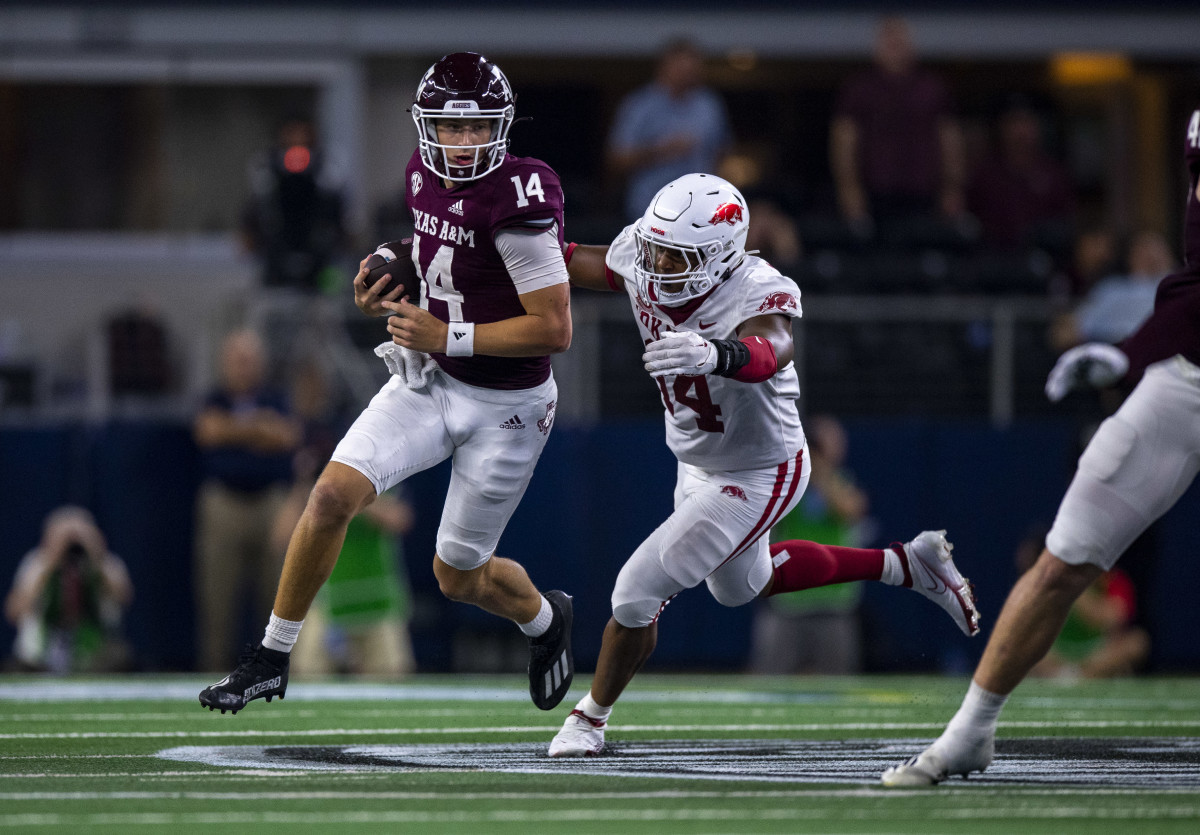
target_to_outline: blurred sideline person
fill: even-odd
[[[1169,244],[1161,233],[1147,230],[1135,235],[1128,245],[1125,271],[1106,276],[1091,286],[1075,310],[1055,322],[1049,333],[1055,348],[1063,350],[1085,342],[1119,342],[1135,331],[1152,314],[1159,281],[1176,269],[1176,263]]]
[[[408,204],[416,227],[410,257],[420,279],[420,299],[399,298],[403,288],[387,289],[383,280],[366,287],[365,258],[353,282],[356,305],[368,316],[386,316],[391,341],[377,347],[393,375],[343,437],[316,483],[290,541],[274,605],[262,643],[244,653],[232,674],[200,692],[200,704],[213,709],[240,711],[251,699],[284,696],[291,650],[315,596],[334,568],[351,519],[386,491],[410,475],[450,458],[453,464],[432,567],[444,595],[515,622],[530,641],[530,697],[539,708],[551,709],[565,696],[573,675],[571,597],[560,591],[539,592],[520,563],[493,555],[498,541],[527,486],[552,426],[558,394],[548,355],[568,349],[572,326],[567,272],[562,250],[563,195],[557,174],[542,161],[508,155],[508,135],[515,118],[515,96],[501,68],[478,53],[452,53],[434,63],[419,82],[411,110],[419,138],[407,168]]]
[[[382,494],[349,522],[343,546],[331,576],[318,594],[291,655],[290,671],[304,675],[357,674],[397,678],[414,671],[414,660],[408,626],[411,599],[401,537],[412,529],[414,518],[412,506],[397,495],[399,487]],[[292,407],[304,426],[304,442],[294,458],[295,481],[289,497],[276,520],[272,536],[278,553],[284,553],[312,488],[352,420],[344,419],[346,410],[330,390],[328,374],[314,358],[300,363],[292,380]]]
[[[1053,241],[1056,256],[1061,255],[1061,243],[1069,239],[1074,226],[1077,201],[1069,169],[1045,149],[1041,117],[1029,99],[1014,94],[1006,103],[997,120],[995,145],[980,162],[971,177],[966,190],[966,205],[979,221],[983,243],[997,250],[1015,250]]]
[[[9,667],[14,670],[59,673],[128,671],[132,665],[131,649],[121,633],[122,616],[132,602],[134,591],[125,563],[108,549],[104,536],[91,513],[80,506],[63,506],[47,515],[40,543],[19,562],[14,582],[5,602],[5,616],[18,630]]]
[[[282,287],[311,293],[320,289],[324,274],[343,246],[346,237],[345,222],[344,172],[317,143],[315,125],[307,116],[292,113],[278,125],[275,146],[254,158],[249,171],[250,196],[243,211],[241,229],[245,247],[261,259],[263,286]]]
[[[876,37],[873,68],[850,78],[842,87],[831,124],[830,157],[838,205],[846,222],[862,232],[873,232],[878,223],[905,219],[912,215],[957,217],[964,211],[965,155],[960,126],[952,111],[950,95],[943,81],[934,72],[919,68],[908,25],[902,18],[888,17],[880,23]]]
[[[862,670],[861,628],[858,611],[862,595],[862,583],[840,583],[784,595],[774,595],[758,603],[753,624],[750,672],[757,674],[852,674]],[[770,530],[772,544],[790,540],[808,540],[836,546],[855,547],[863,540],[860,534],[870,501],[843,468],[847,445],[846,432],[838,420],[830,415],[817,415],[804,420],[810,454],[811,476],[809,487],[799,504]]]
[[[1160,281],[1152,316],[1118,347],[1103,343],[1082,344],[1064,353],[1049,375],[1045,392],[1055,402],[1075,387],[1137,383],[1116,414],[1104,421],[1084,451],[1037,563],[1013,587],[996,624],[962,705],[940,737],[922,753],[882,774],[882,783],[891,786],[927,785],[988,768],[993,759],[997,719],[1008,697],[1050,649],[1075,602],[1150,524],[1172,507],[1200,471],[1200,109],[1192,113],[1186,132],[1185,157],[1190,184],[1185,214],[1185,267]]]
[[[703,582],[721,605],[741,606],[759,597],[846,581],[870,579],[910,587],[941,605],[968,636],[979,630],[970,586],[954,566],[944,532],[924,531],[908,544],[895,543],[887,549],[855,549],[794,540],[769,546],[766,534],[800,499],[810,479],[809,458],[796,404],[800,386],[793,363],[792,319],[801,313],[797,286],[763,260],[744,251],[750,214],[738,189],[717,176],[694,173],[671,182],[656,195],[639,220],[622,231],[610,247],[568,245],[568,267],[575,286],[626,293],[646,348],[642,361],[663,395],[667,444],[679,461],[673,514],[640,545],[619,572],[612,595],[612,608],[590,692],[578,703],[549,747],[550,757],[595,755],[603,749],[606,724],[616,700],[655,649],[659,616],[676,595]]]
[[[270,607],[283,553],[271,547],[271,528],[287,495],[292,473],[292,457],[301,442],[301,427],[291,414],[285,393],[268,381],[266,348],[257,332],[239,329],[225,336],[221,348],[218,386],[208,396],[193,423],[193,438],[201,453],[202,481],[197,494],[194,569],[199,669],[207,671],[221,668],[238,645],[247,597],[257,618]]]
[[[291,670],[306,675],[357,674],[379,677],[399,678],[414,671],[415,665],[408,625],[411,609],[411,591],[404,569],[401,536],[412,530],[413,518],[412,505],[395,495],[395,488],[381,495],[350,521],[343,546],[334,569],[310,609],[303,629],[291,654]],[[303,508],[303,501],[286,509],[280,520],[292,530]]]
[[[1150,642],[1147,631],[1133,623],[1137,612],[1137,590],[1132,579],[1122,570],[1114,567],[1097,578],[1072,605],[1062,630],[1045,656],[1030,672],[1030,676],[1071,680],[1083,678],[1102,678],[1132,675],[1149,656]],[[1045,528],[1033,531],[1018,544],[1015,562],[1019,573],[1023,574],[1033,567],[1045,545]]]
[[[621,102],[609,134],[607,153],[609,166],[617,176],[626,177],[625,209],[629,216],[638,216],[656,192],[670,181],[690,171],[716,170],[731,141],[731,133],[725,106],[719,95],[703,83],[703,56],[696,44],[679,38],[667,44],[663,50],[652,82],[632,92]]]

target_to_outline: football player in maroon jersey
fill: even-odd
[[[567,692],[573,675],[571,598],[559,590],[540,593],[519,563],[493,554],[501,534],[525,490],[552,425],[557,395],[548,355],[567,350],[572,334],[567,271],[562,251],[563,197],[557,174],[542,161],[508,155],[508,134],[515,117],[515,97],[506,77],[494,63],[476,53],[453,53],[437,61],[420,81],[411,110],[419,141],[406,170],[406,201],[415,227],[411,257],[420,281],[419,298],[397,297],[403,289],[379,280],[367,288],[365,267],[354,279],[355,302],[367,315],[387,316],[391,341],[375,349],[394,373],[340,442],[314,488],[291,541],[263,643],[246,654],[233,674],[199,694],[202,706],[236,712],[252,699],[285,695],[289,652],[312,600],[334,566],[350,519],[378,495],[407,477],[451,457],[452,473],[437,538],[433,569],[444,595],[514,621],[530,639],[530,696],[541,709],[552,709]]]
[[[1153,315],[1118,346],[1099,343],[1082,344],[1064,353],[1049,375],[1045,393],[1055,402],[1075,387],[1137,383],[1119,410],[1102,424],[1082,454],[1037,564],[1020,578],[1005,603],[963,703],[942,734],[926,751],[883,773],[882,782],[890,786],[930,785],[954,775],[986,770],[993,758],[997,718],[1007,698],[1048,650],[1062,628],[1073,602],[1106,570],[1112,567],[1131,543],[1178,500],[1200,471],[1200,109],[1192,113],[1186,132],[1185,156],[1190,185],[1185,216],[1185,268],[1159,282]]]

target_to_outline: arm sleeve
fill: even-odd
[[[568,273],[560,245],[557,224],[552,224],[541,231],[523,228],[508,228],[496,233],[495,244],[518,293],[523,294],[568,281]]]

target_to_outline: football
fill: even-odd
[[[382,280],[388,282],[380,295],[386,295],[399,286],[404,287],[401,297],[407,295],[411,303],[420,303],[420,283],[412,258],[412,238],[406,238],[379,246],[368,258],[365,265],[369,271],[364,280],[366,287],[370,288],[378,281]]]

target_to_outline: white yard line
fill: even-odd
[[[0,826],[132,826],[258,824],[420,824],[549,823],[611,821],[757,821],[780,820],[895,820],[895,810],[884,806],[849,809],[814,809],[801,806],[779,809],[733,810],[721,806],[680,809],[656,809],[634,810],[609,809],[501,810],[486,812],[436,811],[259,812],[187,813],[8,814],[0,816]],[[922,817],[947,820],[978,819],[1032,820],[1043,819],[1189,819],[1200,816],[1200,804],[1144,806],[1121,809],[1076,805],[1057,807],[1019,807],[981,811],[977,809],[930,809],[922,811]]]
[[[233,727],[220,731],[113,731],[1,733],[0,739],[148,739],[302,737],[420,736],[540,734],[559,729],[559,723],[533,726],[506,726],[399,728],[354,728],[253,730]],[[642,733],[728,732],[733,733],[787,732],[900,731],[942,730],[945,723],[888,723],[855,722],[847,723],[713,724],[659,725],[620,725],[613,728],[625,733]],[[999,723],[1000,729],[1060,730],[1081,729],[1181,729],[1200,728],[1200,718],[1193,720],[1089,720],[1071,719],[1048,721],[1012,721]]]
[[[564,801],[695,799],[823,799],[913,797],[930,797],[929,789],[887,789],[880,787],[864,787],[852,789],[822,790],[707,791],[683,790],[576,792],[469,792],[387,791],[375,792],[353,791],[151,791],[114,791],[0,792],[0,800],[18,801],[119,800],[170,800],[174,799],[255,801],[260,800],[301,801],[306,799],[325,800],[479,801],[486,800],[522,801]],[[1199,791],[1177,787],[1151,790],[1100,786],[1050,789],[981,786],[971,789],[970,796],[973,801],[984,801],[994,798],[1003,803],[1014,797],[1095,796],[1141,796],[1149,793],[1167,795],[1196,795]],[[959,787],[949,786],[938,789],[939,793],[950,792]],[[82,778],[111,775],[68,775]],[[114,775],[140,777],[145,775],[131,773]],[[299,776],[277,771],[277,776]]]

